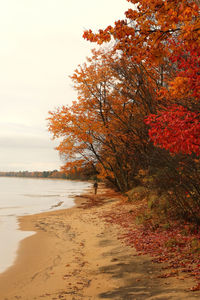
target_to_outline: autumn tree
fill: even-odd
[[[168,0],[164,1],[160,0],[127,0],[134,5],[125,13],[126,19],[115,22],[114,26],[108,26],[105,30],[100,29],[98,33],[94,33],[90,30],[84,32],[84,38],[92,42],[100,44],[105,42],[114,41],[114,47],[113,51],[120,52],[122,56],[129,59],[136,65],[143,65],[145,70],[158,85],[151,91],[150,95],[154,95],[152,105],[154,111],[147,112],[146,122],[150,127],[150,137],[155,145],[174,153],[170,158],[167,151],[160,152],[162,159],[160,166],[165,172],[164,178],[171,182],[171,187],[174,187],[174,194],[179,188],[179,193],[174,196],[182,210],[196,218],[195,211],[198,211],[200,194],[198,189],[199,177],[199,168],[197,156],[199,155],[199,51],[199,32],[200,28],[199,15],[199,1],[175,0],[174,1]],[[152,153],[152,158],[157,151],[160,151],[155,149]],[[191,157],[185,157],[188,153]],[[152,159],[149,166],[152,167]]]
[[[168,45],[167,41],[173,38],[187,46],[191,47],[199,37],[199,10],[198,1],[182,0],[165,0],[167,1],[157,0],[150,1],[148,0],[126,0],[134,5],[134,7],[125,12],[126,19],[115,22],[114,26],[108,26],[105,30],[100,29],[98,33],[93,33],[92,30],[85,31],[83,37],[92,42],[95,42],[99,44],[110,41],[113,37],[115,41],[115,49],[118,49],[122,51],[124,55],[129,55],[134,60],[140,61],[144,59],[151,64],[156,63],[163,60],[174,48],[168,49]]]
[[[169,90],[164,89],[162,97],[166,97],[166,99],[171,99],[175,104],[166,111],[166,110],[161,111],[158,115],[150,115],[145,122],[151,126],[149,132],[150,136],[154,143],[154,144],[169,150],[174,153],[184,153],[188,154],[195,153],[199,156],[200,150],[199,132],[200,124],[200,117],[199,110],[200,106],[199,102],[200,90],[200,48],[196,46],[191,49],[187,48],[183,49],[181,53],[177,52],[171,58],[172,62],[177,65],[177,71],[174,80],[170,82]]]
[[[199,1],[185,0],[152,0],[127,0],[134,5],[126,12],[124,20],[116,21],[114,25],[94,33],[90,30],[84,32],[84,39],[100,44],[112,41],[110,51],[101,50],[93,51],[92,57],[87,59],[86,63],[76,69],[71,78],[78,95],[77,100],[70,106],[64,106],[50,113],[49,128],[55,138],[62,138],[61,144],[57,148],[65,161],[64,171],[76,172],[88,167],[97,172],[99,177],[106,178],[122,191],[126,191],[138,183],[138,173],[140,169],[148,170],[160,192],[170,192],[170,205],[180,216],[199,222],[200,192],[198,187],[199,181],[199,135],[200,131],[199,114],[199,27]]]
[[[170,85],[170,94],[167,95],[169,89],[161,90],[165,93],[166,99],[165,107],[171,102],[172,98],[176,97],[176,103],[183,104],[187,107],[191,107],[191,98],[199,98],[199,92],[199,39],[200,24],[199,19],[199,5],[198,1],[185,1],[169,0],[165,1],[159,0],[150,1],[144,0],[127,0],[135,5],[133,9],[129,9],[125,14],[127,19],[115,22],[115,26],[108,26],[105,30],[101,30],[95,35],[91,30],[84,32],[84,37],[92,42],[96,42],[100,44],[109,41],[113,38],[116,41],[115,48],[121,50],[124,56],[129,55],[133,61],[139,62],[144,61],[147,70],[162,67],[163,73],[165,69],[166,63],[170,56],[172,62],[177,65],[178,70],[175,77],[169,78],[163,78],[162,81]]]
[[[152,112],[155,112],[154,101],[155,94],[154,90],[158,83],[155,80],[155,74],[151,77],[142,64],[135,64],[128,58],[123,57],[113,51],[107,52],[101,50],[97,51],[93,51],[93,55],[84,65],[79,67],[71,78],[78,93],[78,100],[70,107],[63,107],[55,112],[51,112],[49,129],[54,135],[54,137],[63,137],[63,141],[59,145],[58,149],[66,161],[64,168],[68,170],[75,168],[80,168],[85,164],[89,163],[99,172],[99,176],[110,180],[119,190],[124,191],[129,189],[134,183],[138,170],[145,161],[147,154],[147,142],[148,136],[146,126],[143,121],[145,115]]]

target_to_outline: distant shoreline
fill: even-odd
[[[86,181],[90,178],[80,175],[82,174],[71,174],[67,175],[63,172],[56,170],[52,170],[54,171],[19,171],[15,172],[15,171],[4,172],[0,171],[0,177],[9,177],[28,178],[41,178],[54,179],[58,179],[75,180]]]

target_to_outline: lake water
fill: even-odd
[[[20,231],[18,224],[18,217],[21,216],[33,214],[72,207],[74,204],[73,196],[81,193],[92,185],[87,182],[72,181],[68,180],[50,179],[25,178],[7,177],[0,177],[0,273],[3,272],[14,263],[18,247],[20,241],[28,236],[35,234],[35,232]]]

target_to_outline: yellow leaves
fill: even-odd
[[[175,98],[181,98],[179,99],[186,97],[184,96],[189,94],[189,89],[188,80],[189,82],[188,78],[181,77],[177,77],[171,82],[170,89],[170,95]]]

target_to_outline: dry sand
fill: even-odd
[[[49,299],[53,300],[60,299],[74,300],[85,299],[111,299],[138,300],[175,299],[179,300],[186,299],[200,299],[200,293],[185,291],[192,284],[191,279],[182,281],[175,278],[162,279],[158,278],[161,266],[152,262],[149,256],[136,256],[135,250],[125,245],[118,239],[120,228],[104,222],[100,215],[115,206],[118,200],[112,192],[101,188],[96,196],[91,194],[76,198],[76,207],[69,209],[29,216],[20,218],[21,230],[36,231],[35,235],[27,238],[21,242],[16,263],[4,273],[0,275],[0,300],[12,300],[17,299],[28,300]],[[84,206],[84,203],[91,203],[91,199],[101,200],[101,205]]]

